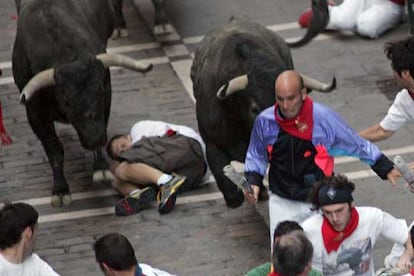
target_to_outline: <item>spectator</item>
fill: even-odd
[[[392,248],[390,254],[386,257],[384,261],[385,267],[386,269],[390,269],[396,268],[398,263],[405,260],[410,258],[409,252],[406,252],[405,247],[397,243],[395,243]],[[409,228],[411,244],[413,247],[414,237],[414,223],[413,221],[409,227]]]
[[[104,275],[113,276],[175,276],[169,273],[152,267],[146,264],[138,263],[135,254],[133,247],[126,237],[117,233],[111,233],[102,237],[96,241],[93,247],[97,264],[98,262]]]
[[[252,185],[253,193],[245,193],[246,200],[251,203],[256,202],[262,181],[269,163],[269,188],[270,192],[269,203],[270,233],[273,233],[275,226],[282,220],[294,220],[300,222],[312,214],[311,205],[306,201],[315,182],[333,173],[333,156],[348,155],[359,157],[363,161],[369,164],[374,171],[383,179],[388,179],[394,185],[400,175],[398,171],[393,168],[393,163],[381,152],[377,146],[363,139],[348,126],[346,122],[330,109],[318,103],[313,102],[311,98],[307,96],[302,79],[296,71],[285,71],[279,75],[275,83],[276,99],[276,105],[266,109],[259,114],[253,127],[245,162],[245,172],[248,183]]]
[[[385,54],[391,61],[391,65],[395,82],[403,89],[396,96],[392,105],[389,109],[387,115],[383,118],[381,122],[365,129],[360,131],[360,135],[366,139],[374,142],[383,140],[389,138],[397,130],[407,122],[414,122],[414,40],[413,36],[409,38],[394,42],[389,42],[385,44]]]
[[[133,126],[129,135],[116,135],[109,140],[107,147],[108,156],[118,161],[112,168],[115,177],[112,185],[126,198],[120,200],[115,207],[116,214],[122,216],[134,214],[144,209],[157,197],[160,214],[168,213],[173,209],[176,199],[176,194],[200,186],[207,171],[207,166],[205,160],[205,146],[199,134],[189,127],[158,121],[140,121]]]
[[[354,31],[360,35],[371,38],[376,38],[383,34],[386,31],[397,26],[402,19],[404,11],[405,0],[344,0],[339,6],[330,1],[329,10],[329,19],[328,24],[326,27],[327,30],[350,30]],[[313,13],[310,8],[301,14],[298,21],[302,28],[308,28]]]
[[[313,215],[302,223],[303,229],[314,246],[313,268],[324,275],[374,275],[373,249],[377,239],[381,236],[389,240],[406,246],[406,258],[400,259],[397,268],[409,269],[411,265],[412,249],[406,222],[402,219],[398,219],[375,207],[355,207],[352,194],[356,186],[344,176],[339,175],[323,178],[314,188],[311,195],[311,201],[315,209],[320,209],[321,213]]]
[[[307,238],[302,231],[294,231],[283,236],[276,242],[272,256],[274,272],[268,275],[273,276],[279,275],[282,276],[308,276],[312,269],[312,263],[313,247],[311,243]]]
[[[283,236],[294,231],[303,231],[303,229],[297,222],[293,221],[281,221],[277,226],[274,231],[273,238],[275,243]],[[271,273],[273,273],[273,269],[272,264],[269,262],[252,269],[245,275],[248,276],[267,276]],[[322,275],[318,273],[312,270],[311,270],[309,274],[309,276],[319,276]]]
[[[44,261],[34,252],[35,244],[37,238],[38,226],[38,212],[30,205],[23,203],[11,203],[5,205],[0,211],[0,276],[54,276],[59,275]]]

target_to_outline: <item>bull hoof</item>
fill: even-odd
[[[109,170],[105,170],[104,172],[103,170],[103,175],[105,180],[107,181],[111,181],[115,178],[114,177],[113,173]]]
[[[51,202],[52,207],[53,207],[57,208],[62,207],[62,200],[60,196],[58,195],[52,195]]]
[[[99,170],[95,171],[94,170],[93,177],[93,182],[96,183],[102,182],[105,179],[104,172],[105,171]]]
[[[63,205],[64,206],[68,206],[72,204],[72,199],[71,194],[66,194],[61,197]]]
[[[236,208],[240,207],[243,203],[244,201],[244,197],[242,192],[238,191],[237,194],[230,196],[231,197],[227,196],[225,198],[226,203],[229,208]]]
[[[96,170],[93,174],[93,182],[96,183],[109,181],[109,182],[113,180],[115,178],[110,170]]]
[[[68,206],[72,204],[72,199],[71,194],[63,194],[58,195],[52,195],[51,202],[52,207],[59,208],[63,206]]]
[[[154,28],[154,35],[165,35],[173,33],[175,31],[173,26],[170,24],[165,24],[163,25],[156,25]]]

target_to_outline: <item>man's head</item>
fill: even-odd
[[[302,77],[295,71],[288,70],[280,74],[276,80],[275,85],[276,101],[279,106],[280,111],[285,118],[290,119],[296,117],[299,113],[302,107],[303,102],[307,95],[307,91],[304,86]]]
[[[414,83],[413,79],[414,75],[414,37],[410,37],[405,39],[397,41],[391,42],[386,43],[384,47],[384,51],[387,57],[387,58],[391,60],[391,64],[394,72],[394,78],[398,85],[404,88],[414,89]]]
[[[93,247],[95,253],[95,257],[105,275],[111,276],[112,275],[116,275],[116,272],[121,272],[129,271],[134,272],[137,265],[137,261],[134,250],[131,244],[126,237],[120,234],[116,233],[111,233],[102,237],[96,241]]]
[[[313,247],[310,241],[306,238],[305,234],[301,231],[294,231],[280,237],[278,241],[275,244],[274,250],[272,255],[272,259],[274,270],[280,275],[287,276],[308,275],[311,269],[311,265],[313,253]]]
[[[285,221],[281,221],[276,227],[274,231],[274,235],[273,237],[274,243],[282,236],[291,232],[296,231],[303,231],[303,228],[295,221],[291,221],[287,220]]]
[[[107,153],[109,157],[115,160],[121,153],[131,148],[132,144],[132,140],[130,136],[131,135],[125,135],[117,134],[112,137],[108,142],[106,148]]]
[[[354,183],[348,181],[347,177],[342,175],[338,175],[324,178],[314,186],[311,195],[311,202],[316,209],[321,209],[325,218],[327,219],[333,228],[337,231],[343,231],[349,222],[351,215],[351,210],[354,206],[352,194],[355,188]]]
[[[3,250],[11,248],[20,245],[23,247],[23,260],[33,252],[37,235],[37,230],[38,212],[31,206],[25,203],[15,203],[13,204],[6,204],[0,211],[0,249]]]

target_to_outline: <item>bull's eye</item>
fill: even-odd
[[[252,113],[257,114],[259,114],[261,111],[258,105],[256,104],[258,103],[253,102],[251,105],[251,107]]]

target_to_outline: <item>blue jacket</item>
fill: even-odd
[[[284,198],[302,201],[306,200],[315,182],[326,176],[333,175],[333,156],[353,156],[368,164],[382,179],[386,179],[387,173],[393,168],[393,164],[380,150],[376,145],[360,137],[339,115],[329,108],[317,103],[313,103],[312,116],[312,126],[310,139],[304,139],[291,134],[280,127],[275,117],[275,106],[270,107],[261,112],[256,119],[252,132],[245,162],[245,174],[250,185],[263,185],[262,181],[269,163],[269,189],[274,193]]]

